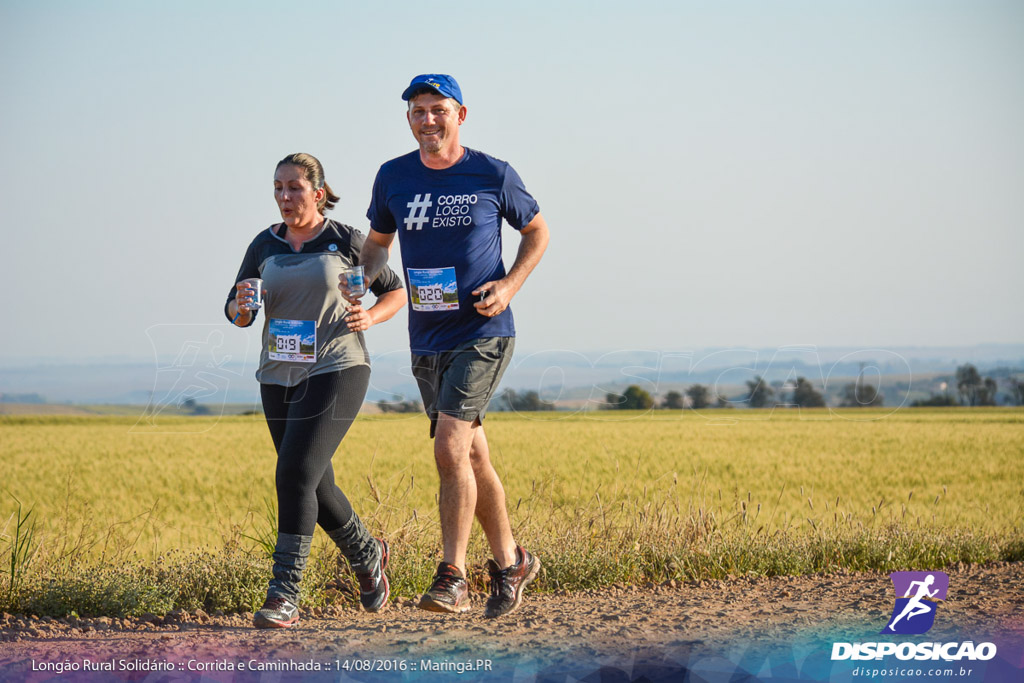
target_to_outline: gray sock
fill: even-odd
[[[344,525],[338,529],[331,531],[327,531],[327,535],[335,542],[341,552],[349,562],[353,570],[359,572],[370,572],[380,560],[380,547],[357,515],[353,512],[352,518]]]
[[[268,597],[282,597],[298,605],[300,587],[299,587],[311,548],[312,536],[283,533],[279,533],[273,558],[273,578],[269,581],[268,592]]]

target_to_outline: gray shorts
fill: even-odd
[[[412,372],[417,381],[425,410],[431,421],[430,436],[434,437],[439,412],[464,421],[483,420],[487,406],[512,356],[515,341],[514,337],[491,337],[471,340],[458,345],[455,349],[435,355],[412,355]]]

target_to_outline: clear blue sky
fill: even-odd
[[[790,344],[892,346],[1024,341],[1020,299],[1024,280],[1024,2],[928,2],[519,3],[270,3],[0,2],[0,204],[4,209],[0,355],[8,363],[41,358],[152,357],[151,325],[222,325],[222,304],[250,238],[278,218],[271,194],[274,163],[290,151],[318,155],[342,201],[332,215],[363,230],[373,175],[383,161],[413,149],[399,94],[416,72],[449,72],[461,82],[469,112],[462,143],[512,162],[539,201],[553,233],[545,259],[514,303],[521,349],[692,349],[713,346],[763,347]],[[406,348],[404,315],[367,336],[377,354]],[[253,355],[258,332],[223,329],[226,348]],[[518,237],[509,234],[505,263],[511,263]]]

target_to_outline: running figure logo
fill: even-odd
[[[429,221],[426,215],[427,210],[433,205],[431,201],[431,194],[429,192],[424,196],[420,194],[416,194],[413,201],[406,204],[410,210],[409,215],[403,220],[406,230],[422,230],[424,224]]]
[[[949,583],[949,575],[935,570],[934,572],[895,572],[889,575],[893,582],[897,597],[890,622],[881,633],[912,635],[925,633],[933,626],[938,602],[946,599]]]

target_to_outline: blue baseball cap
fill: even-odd
[[[433,90],[442,96],[455,99],[461,106],[463,102],[461,90],[455,79],[449,75],[443,74],[422,74],[413,78],[409,86],[402,92],[402,99],[408,101],[414,92],[419,89],[425,87]]]

